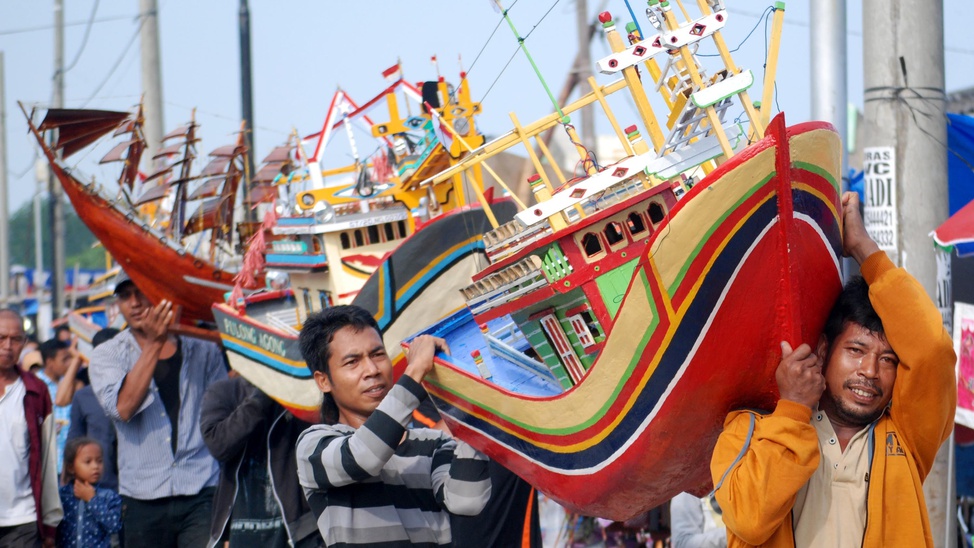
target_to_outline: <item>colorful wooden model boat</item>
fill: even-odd
[[[191,330],[199,322],[212,322],[211,305],[233,288],[233,279],[240,265],[239,237],[233,215],[237,191],[242,177],[246,151],[241,134],[236,143],[218,148],[210,153],[210,162],[198,173],[192,173],[191,166],[196,154],[195,122],[191,122],[165,136],[164,147],[156,156],[155,160],[170,161],[139,183],[139,164],[145,145],[142,130],[141,109],[134,113],[90,110],[49,109],[39,125],[25,112],[31,130],[79,217],[151,300],[169,299],[176,305],[179,320]],[[101,163],[122,162],[123,168],[118,180],[119,192],[112,198],[94,181],[83,183],[64,160],[112,131],[125,138],[102,159]],[[166,213],[156,205],[168,195],[172,198],[172,209]],[[45,139],[47,133],[56,134],[56,140]],[[195,210],[186,209],[194,204]]]
[[[767,111],[755,112],[745,93],[753,77],[733,67],[718,32],[728,16],[720,1],[698,2],[702,17],[678,24],[670,2],[650,0],[648,14],[659,35],[623,46],[610,15],[600,17],[614,54],[598,63],[603,72],[623,71],[623,80],[600,87],[564,110],[564,114],[597,100],[631,155],[552,190],[542,173],[532,181],[539,203],[516,215],[516,220],[484,236],[491,262],[462,291],[468,307],[423,331],[447,338],[453,356],[440,356],[425,385],[455,435],[481,450],[569,509],[585,514],[622,520],[650,509],[682,491],[703,492],[709,487],[709,457],[727,411],[743,407],[772,408],[777,398],[774,372],[780,359],[779,341],[814,343],[841,285],[839,191],[841,144],[835,131],[825,123],[807,123],[787,128],[782,114],[766,125]],[[647,100],[634,66],[643,65],[672,99],[665,138],[650,109],[638,109],[654,149],[646,147],[634,126],[622,132],[602,96],[627,87],[638,106]],[[463,169],[498,150],[530,138],[559,122],[560,114],[522,128],[483,147],[452,169]],[[727,65],[708,79],[694,54],[696,41],[712,36]],[[722,114],[736,98],[744,107],[751,124],[722,124]],[[666,59],[665,70],[654,62],[653,55]]]
[[[484,200],[479,172],[459,175],[437,186],[418,188],[417,182],[454,164],[464,153],[460,139],[469,147],[482,145],[483,137],[476,133],[473,118],[480,106],[470,101],[465,80],[454,97],[443,81],[426,83],[423,94],[401,79],[360,107],[339,90],[334,97],[323,130],[311,137],[318,139],[304,178],[312,181],[313,189],[294,194],[295,205],[305,213],[278,218],[267,226],[263,264],[272,283],[283,273],[288,274],[291,287],[232,296],[229,303],[216,303],[212,308],[232,367],[298,416],[317,421],[321,395],[301,357],[297,344],[297,332],[307,315],[336,304],[356,303],[373,310],[392,348],[419,325],[431,323],[464,306],[458,290],[485,263],[482,234],[513,217],[515,210],[509,199],[500,201],[487,211],[479,205],[465,205],[464,184]],[[321,167],[323,148],[333,130],[360,121],[367,121],[376,137],[388,145],[367,161],[346,168],[328,169]],[[436,116],[424,115],[400,119],[395,92],[399,87],[438,111]],[[387,104],[390,121],[375,123],[363,114],[383,99]],[[469,129],[448,143],[433,125],[440,122]],[[325,186],[324,177],[354,173],[353,184]]]

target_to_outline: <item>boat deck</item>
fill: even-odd
[[[508,315],[491,320],[486,324],[491,334],[485,336],[468,309],[464,308],[416,335],[425,333],[444,338],[451,349],[451,357],[439,353],[437,357],[474,376],[482,379],[510,392],[528,396],[547,397],[559,395],[564,390],[544,364],[524,355],[531,347]],[[482,361],[479,365],[472,355],[478,351]]]

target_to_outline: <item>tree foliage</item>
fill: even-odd
[[[65,264],[67,269],[72,269],[77,263],[81,268],[100,269],[105,268],[105,255],[103,246],[95,246],[97,240],[73,209],[69,203],[65,201]],[[15,211],[9,221],[9,255],[11,264],[19,264],[31,268],[35,266],[35,238],[33,201],[28,201]],[[41,222],[43,249],[43,261],[45,269],[50,269],[52,260],[50,198],[42,199]]]

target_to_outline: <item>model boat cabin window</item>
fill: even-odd
[[[646,227],[642,216],[637,212],[631,212],[627,218],[627,226],[631,235],[636,236],[646,231]]]
[[[611,222],[606,225],[604,230],[604,234],[610,248],[614,249],[626,243],[626,238],[623,232],[621,223]]]
[[[604,249],[600,238],[597,233],[591,233],[591,232],[584,235],[581,240],[582,247],[586,257],[593,258],[604,252]]]
[[[654,201],[650,205],[648,209],[648,213],[650,220],[654,226],[662,222],[665,217],[665,211],[663,207],[660,203]]]

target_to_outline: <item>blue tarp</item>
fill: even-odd
[[[951,216],[974,199],[974,117],[957,114],[948,114],[947,136],[948,156],[949,212]],[[964,256],[974,254],[974,243],[957,245],[958,254]]]

